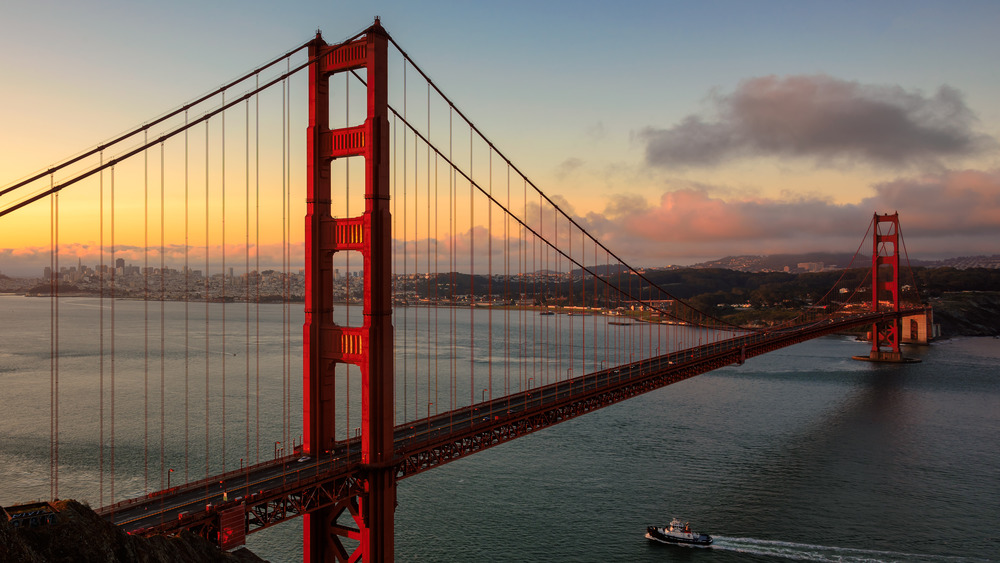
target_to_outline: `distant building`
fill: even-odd
[[[804,262],[797,264],[797,268],[804,271],[809,272],[818,272],[823,271],[824,267],[824,262]]]

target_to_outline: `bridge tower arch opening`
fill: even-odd
[[[361,462],[364,469],[360,495],[304,516],[304,560],[309,561],[392,561],[394,544],[395,477],[393,473],[393,333],[391,301],[391,218],[389,204],[389,133],[387,85],[388,37],[377,18],[362,38],[344,44],[326,45],[319,33],[309,47],[309,111],[307,137],[307,181],[303,396],[304,418],[304,451],[315,456],[323,455],[335,447],[334,394],[337,364],[353,364],[360,369],[362,383]],[[346,251],[360,252],[363,262],[363,326],[341,326],[333,323],[333,254]],[[336,158],[363,157],[365,173],[364,210],[360,217],[336,218],[331,217],[331,163]],[[330,130],[330,76],[357,70],[366,72],[367,113],[363,124]],[[353,519],[350,527],[337,523],[347,510]]]

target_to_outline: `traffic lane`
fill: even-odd
[[[183,513],[203,510],[218,504],[239,499],[292,482],[306,480],[310,472],[317,474],[324,473],[347,465],[351,456],[356,461],[357,456],[343,455],[338,457],[319,459],[304,459],[300,462],[292,461],[276,466],[272,466],[253,472],[232,476],[223,482],[180,492],[167,501],[154,499],[149,502],[115,513],[114,518],[115,523],[132,529],[160,524],[177,518]]]

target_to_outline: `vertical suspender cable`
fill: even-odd
[[[511,299],[509,283],[510,275],[510,244],[509,221],[510,216],[507,212],[504,216],[504,289],[503,293],[505,305],[504,309],[505,323],[505,331],[504,335],[505,349],[505,376],[504,395],[510,395],[510,310],[509,303]],[[506,203],[507,209],[511,209],[510,192],[510,166],[506,166],[506,185],[507,191]]]
[[[487,204],[487,246],[488,266],[487,289],[487,315],[488,321],[487,325],[488,359],[488,396],[492,402],[493,388],[492,376],[493,374],[493,357],[492,352],[493,344],[492,307],[493,303],[492,286],[492,240],[493,236],[492,227],[492,218],[493,212],[491,199]],[[488,189],[491,197],[492,195],[492,157],[493,151],[488,148]]]
[[[587,345],[586,338],[586,331],[587,323],[591,317],[588,310],[586,296],[586,275],[581,268],[580,284],[581,288],[580,304],[583,308],[582,326],[580,344],[581,342],[581,374],[587,373],[586,362],[586,349]],[[582,265],[586,260],[586,242],[581,230],[580,256]]]
[[[148,469],[149,447],[148,441],[149,411],[149,304],[149,295],[148,272],[149,268],[148,253],[149,201],[148,178],[148,149],[143,151],[144,183],[144,219],[143,223],[144,239],[143,251],[144,261],[143,278],[144,332],[144,366],[143,371],[144,393],[143,397],[144,407],[144,446],[143,450],[144,468],[144,492],[148,493],[149,489]],[[148,130],[144,135],[144,144],[148,144]]]
[[[548,261],[548,250],[544,245],[545,230],[544,229],[544,206],[541,195],[539,197],[538,211],[539,219],[539,227],[540,239],[536,241],[538,250],[542,255],[534,269],[537,272],[540,267],[546,271],[546,275],[539,280],[538,284],[539,290],[545,293],[544,297],[546,298],[545,303],[547,307],[548,289],[547,285]],[[548,338],[550,323],[545,321],[539,316],[540,329],[544,326],[544,330],[539,331],[541,335],[540,375],[544,378],[544,384],[548,384],[548,370],[550,357],[549,342]]]
[[[184,339],[184,476],[185,483],[190,480],[189,473],[189,399],[190,395],[189,386],[190,351],[189,344],[190,329],[189,324],[190,290],[190,270],[189,257],[190,253],[189,236],[189,206],[190,202],[189,191],[189,139],[187,127],[185,128],[184,139],[184,234],[185,241],[184,248],[184,316],[185,320]],[[185,111],[185,126],[188,120],[188,115]]]
[[[104,435],[104,305],[105,287],[104,240],[104,185],[103,154],[102,150],[98,161],[102,167],[99,177],[99,264],[98,270],[99,286],[99,369],[99,499],[100,506],[104,506],[103,496],[104,492],[104,452],[105,448]]]
[[[225,146],[226,132],[226,112],[221,113],[221,131],[220,135],[221,147],[221,186],[221,210],[220,214],[221,244],[221,296],[220,300],[221,328],[221,407],[222,428],[221,445],[221,451],[222,473],[226,471],[226,370],[226,340],[227,336],[226,315],[226,290],[229,276],[226,267],[226,154]],[[225,91],[221,94],[222,106],[225,106]]]
[[[453,412],[457,405],[458,400],[457,389],[457,336],[456,332],[457,316],[456,287],[457,282],[456,267],[457,251],[456,247],[457,239],[457,178],[454,166],[449,166],[449,230],[451,242],[449,252],[450,285],[449,285],[451,306],[449,311],[451,346],[451,369],[450,380],[451,394],[449,410]],[[453,126],[453,109],[449,107],[449,161],[453,162],[454,131]]]
[[[49,471],[50,499],[55,499],[55,430],[54,426],[55,414],[54,394],[55,376],[55,360],[56,356],[55,347],[56,340],[55,333],[56,279],[59,273],[55,268],[55,199],[58,194],[53,194],[49,197],[50,205],[50,223],[49,227],[50,233],[50,257],[48,271],[48,281],[50,312],[50,415],[49,459],[50,463]],[[50,176],[50,185],[54,183]]]
[[[255,156],[254,160],[255,170],[255,245],[255,312],[255,363],[255,422],[256,426],[255,433],[256,440],[254,460],[258,464],[260,460],[260,328],[260,286],[261,282],[260,255],[260,135],[260,97],[258,94],[255,98]],[[256,78],[256,87],[259,88],[259,74]]]
[[[568,254],[569,258],[567,262],[567,303],[571,306],[575,305],[573,289],[572,236],[572,224],[567,220],[567,238]],[[573,348],[575,343],[575,325],[572,319],[568,319],[569,329],[569,337],[566,356],[569,363],[569,370],[572,370],[574,362]],[[571,373],[567,371],[567,377]]]
[[[475,226],[474,201],[474,186],[470,179],[469,188],[469,207],[470,211],[469,222],[469,256],[470,260],[469,265],[470,274],[469,281],[469,287],[470,305],[469,309],[470,317],[469,337],[470,355],[470,372],[469,376],[470,384],[470,406],[475,404],[475,383],[474,379],[475,373],[474,357],[475,341],[475,306],[475,287],[474,283],[475,275],[474,246],[475,242],[474,231]],[[473,179],[473,134],[470,128],[469,139],[469,177]]]
[[[599,320],[597,317],[592,315],[594,318],[594,353],[593,366],[595,370],[604,369],[604,367],[598,359],[598,350],[600,341],[597,337],[597,324]],[[590,309],[594,309],[601,304],[599,296],[597,294],[597,276],[595,273],[594,278],[594,291],[591,292],[591,298],[594,302]],[[598,261],[597,263],[597,246],[595,243],[594,248],[594,268],[597,272]],[[608,275],[606,270],[603,275]]]
[[[414,133],[413,168],[414,179],[413,184],[413,201],[414,235],[413,247],[414,255],[413,262],[414,284],[413,288],[416,296],[417,284],[417,275],[419,271],[419,236],[418,232],[419,222],[419,156],[418,148],[419,136]],[[419,408],[419,365],[417,352],[419,336],[418,332],[420,312],[419,308],[414,308],[413,337],[414,388],[414,419],[418,418]]]
[[[59,331],[59,303],[58,298],[59,294],[58,277],[55,288],[55,329],[54,390],[54,473],[53,498],[58,498],[59,492],[59,358],[60,354],[59,349],[60,336]],[[55,211],[54,231],[55,237],[55,264],[54,273],[60,269],[59,262],[60,249],[59,244],[59,194],[56,192],[54,201]],[[50,189],[54,178],[50,176]]]
[[[244,349],[245,359],[245,441],[244,458],[246,465],[250,465],[250,333],[250,265],[249,258],[250,236],[250,126],[249,98],[245,106],[245,205],[244,280],[245,322],[244,326],[245,338],[245,345]]]
[[[210,477],[210,436],[209,432],[210,392],[210,297],[211,290],[210,283],[211,278],[210,265],[210,166],[210,146],[209,121],[205,120],[205,129],[205,264],[204,281],[205,327],[204,345],[205,349],[205,478]]]
[[[286,144],[285,148],[287,155],[286,159],[285,176],[283,183],[287,203],[283,220],[285,227],[284,239],[286,249],[285,256],[286,260],[285,269],[285,300],[286,306],[285,325],[286,343],[291,337],[291,220],[291,145],[290,123],[291,119],[291,82],[286,79],[285,84],[287,91],[284,122]],[[285,386],[287,393],[285,397],[285,410],[286,414],[285,427],[285,445],[290,448],[285,451],[290,451],[291,435],[291,383],[292,364],[291,359],[291,348],[290,343],[285,348],[286,359]],[[287,70],[290,71],[290,59],[286,64]]]
[[[541,343],[539,336],[539,330],[541,319],[540,315],[534,314],[531,324],[531,350],[530,355],[532,359],[529,379],[529,383],[533,381],[535,385],[541,386],[539,364],[539,355]],[[539,286],[537,276],[538,267],[537,260],[537,236],[532,232],[530,249],[531,261],[531,266],[527,269],[531,274],[529,278],[529,286],[534,297],[534,303],[544,306],[539,290]],[[527,198],[525,195],[526,209],[527,211]],[[541,217],[540,210],[537,216]],[[527,255],[525,261],[527,265]]]
[[[289,273],[287,253],[288,255],[288,248],[286,219],[288,215],[288,193],[286,181],[288,164],[287,159],[288,155],[287,148],[288,143],[287,132],[288,82],[286,78],[282,83],[282,436],[282,443],[287,445],[289,415],[287,406],[289,393],[287,373],[291,370],[288,365],[288,316],[289,311],[287,289],[287,280]]]
[[[440,283],[439,252],[440,241],[439,218],[440,207],[439,200],[439,182],[438,167],[439,159],[435,154],[434,163],[434,258],[433,294],[435,306],[434,315],[434,354],[435,400],[434,399],[435,413],[440,410],[439,384],[438,380],[439,374],[439,349],[440,331],[439,322],[440,312],[437,308],[437,304],[440,303],[439,294]]]
[[[351,395],[350,377],[352,371],[349,366],[344,366],[346,395],[345,407],[345,431],[347,439],[350,439],[352,426],[350,417]],[[345,257],[345,324],[350,325],[351,321],[350,264],[351,252],[346,252]],[[345,161],[345,218],[351,217],[350,212],[350,159]],[[345,72],[345,126],[350,123],[350,77]],[[393,137],[395,134],[395,121],[393,127]],[[393,198],[395,204],[395,190]],[[395,228],[395,221],[393,221],[393,228]],[[395,182],[395,173],[392,180]],[[394,366],[397,364],[394,357]],[[392,214],[395,215],[395,207]],[[395,152],[393,158],[395,163]],[[334,436],[336,431],[334,426]],[[395,183],[392,188],[395,189]]]
[[[429,302],[437,303],[433,297],[430,285],[432,283],[436,284],[436,271],[433,276],[430,261],[432,236],[436,236],[436,229],[432,234],[431,225],[431,151],[429,146],[427,152],[427,213],[426,217],[427,223],[427,262],[425,280],[427,281],[426,296]],[[431,401],[430,380],[432,369],[432,356],[436,357],[436,349],[434,354],[427,354],[427,375],[428,387],[427,391],[428,403],[427,415],[430,419],[431,411],[430,407],[432,402],[436,404],[437,398],[437,373],[434,369],[434,401]],[[426,322],[427,340],[426,344],[429,350],[432,334],[436,343],[437,333],[431,330],[431,317],[433,316],[436,323],[437,311],[428,305]],[[428,82],[427,87],[427,138],[431,140],[431,117],[430,86]]]
[[[288,214],[286,208],[288,204],[287,197],[286,181],[287,175],[286,170],[288,166],[287,159],[287,129],[286,125],[287,115],[287,78],[282,83],[282,127],[281,131],[282,185],[281,197],[282,203],[282,225],[281,229],[282,239],[282,330],[282,371],[281,375],[282,381],[282,438],[281,443],[287,444],[288,425],[289,415],[287,411],[287,397],[289,393],[287,386],[288,379],[286,375],[289,369],[287,365],[288,355],[286,351],[289,345],[287,330],[288,300],[285,281],[288,277],[287,256],[288,249],[286,235],[287,231],[285,221]]]
[[[160,279],[160,409],[160,490],[164,489],[165,455],[165,303],[166,299],[165,288],[165,169],[164,144],[160,143]]]
[[[401,278],[405,294],[408,270],[407,260],[408,256],[407,251],[407,157],[406,130],[405,126],[402,130],[402,143],[403,149],[402,153],[403,167],[402,197],[403,201],[402,228],[402,252],[403,260]],[[403,417],[404,421],[409,421],[408,410],[408,356],[404,346],[403,355],[403,389],[404,395],[403,400],[404,412]],[[407,117],[406,72],[407,64],[404,58],[403,65],[403,120],[406,121]],[[406,339],[406,333],[409,328],[408,319],[408,304],[403,307],[403,328],[402,335],[405,343]]]
[[[111,420],[110,429],[110,503],[114,505],[115,499],[115,393],[116,360],[115,355],[115,309],[116,287],[116,275],[117,265],[115,253],[115,168],[113,165],[110,170],[110,226],[111,262],[112,266],[111,275],[111,288],[110,292],[111,310],[110,328],[111,336],[110,352],[111,356],[110,377],[110,416]]]
[[[563,356],[564,352],[562,334],[564,329],[563,324],[564,315],[561,314],[555,317],[556,359],[556,381],[560,381],[567,372],[563,369]],[[558,276],[554,282],[554,292],[562,303],[566,303],[566,296],[559,297],[558,293],[563,290],[562,278],[563,274],[562,269],[562,258],[561,254],[557,253],[552,249],[553,258],[555,263],[553,268]],[[560,246],[558,221],[559,222],[558,210],[554,209],[553,218],[553,246]]]
[[[59,275],[58,266],[58,222],[57,209],[58,193],[53,193],[50,198],[50,255],[49,278],[50,302],[50,498],[56,500],[58,492],[58,442],[57,419],[58,406],[57,401],[58,326],[58,279]],[[54,183],[54,178],[50,173],[50,188]]]
[[[393,203],[392,216],[397,219],[392,221],[391,227],[394,241],[402,240],[399,227],[401,223],[398,219],[398,203],[400,198],[398,196],[398,146],[397,135],[398,117],[393,113],[392,132],[392,189],[393,193],[392,198]],[[398,278],[403,279],[400,271],[394,251],[392,262],[392,270]],[[402,383],[404,394],[403,406],[404,404],[404,410],[409,401],[406,400],[405,389],[407,381],[406,376],[405,365],[403,371]],[[398,355],[402,353],[395,345],[393,348],[394,360],[394,368],[400,365]],[[405,330],[405,322],[400,333],[403,334]],[[394,388],[397,380],[394,378]]]
[[[399,244],[403,239],[406,233],[400,233],[399,208],[399,141],[397,140],[399,120],[397,115],[393,113],[392,120],[392,214],[393,218],[392,225],[392,272],[399,279],[401,283],[405,283],[403,276],[404,272],[399,268]],[[402,381],[393,378],[393,391],[398,381],[403,387],[403,420],[406,420],[405,408],[410,403],[406,399],[406,355],[403,356],[403,362],[399,361],[399,355],[406,353],[394,345],[392,349],[393,359],[393,369],[398,369],[399,365],[403,363]],[[394,338],[404,338],[407,330],[405,321],[398,334],[394,334]],[[405,151],[407,143],[402,143]],[[406,259],[406,253],[403,253],[403,258]],[[396,399],[400,396],[397,392]]]
[[[607,318],[604,323],[604,362],[610,366],[612,363],[609,353],[610,338],[609,331],[609,321]],[[605,251],[605,276],[610,280],[612,276],[610,269],[610,257],[607,251]],[[609,289],[605,289],[604,309],[610,313],[610,305],[611,307],[610,297],[611,293]]]

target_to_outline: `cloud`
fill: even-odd
[[[964,170],[901,178],[875,185],[871,196],[855,204],[837,204],[823,199],[806,197],[790,201],[759,198],[723,199],[709,195],[710,190],[697,186],[666,192],[654,205],[636,197],[624,198],[609,204],[603,212],[588,214],[581,220],[593,234],[610,248],[621,251],[638,264],[686,263],[730,255],[751,255],[818,251],[853,252],[859,245],[873,213],[899,212],[905,243],[912,256],[929,258],[949,256],[1000,253],[1000,171]]]
[[[752,78],[742,82],[732,94],[712,96],[711,103],[717,115],[714,121],[692,114],[670,129],[645,128],[638,137],[646,143],[646,163],[658,167],[708,166],[736,159],[757,157],[808,158],[824,166],[853,162],[895,167],[939,165],[941,158],[973,156],[997,145],[996,139],[972,130],[977,120],[956,89],[944,85],[932,96],[894,86],[863,84],[822,75],[781,77],[771,76]]]
[[[560,179],[560,180],[565,179],[580,170],[584,164],[582,160],[575,157],[571,157],[560,163],[556,168],[556,177]]]
[[[961,255],[1000,254],[1000,170],[955,170],[899,178],[874,185],[870,196],[856,203],[838,204],[818,197],[802,196],[788,201],[747,195],[720,197],[718,188],[692,183],[662,194],[655,202],[636,195],[613,196],[603,211],[578,215],[566,199],[553,196],[553,201],[615,253],[638,266],[685,264],[732,255],[751,255],[821,251],[850,253],[859,247],[873,213],[899,212],[907,251],[912,258],[936,258]],[[395,272],[400,273],[458,270],[464,272],[497,273],[565,267],[567,262],[512,220],[495,222],[492,234],[481,224],[440,239],[393,240]],[[528,202],[525,221],[541,238],[558,242],[560,248],[591,265],[605,259],[545,203]],[[48,246],[0,249],[0,272],[10,275],[37,275],[52,262]],[[192,268],[205,269],[205,247],[189,247],[169,244],[164,250],[166,266],[179,269],[187,258]],[[74,267],[78,258],[91,267],[100,261],[99,246],[92,243],[60,245],[60,267]],[[261,269],[279,269],[284,260],[281,242],[259,246]],[[146,258],[141,246],[118,245],[114,257],[142,266]],[[226,248],[227,266],[240,273],[244,267],[245,247],[232,244]],[[343,268],[349,254],[352,271],[361,269],[362,259],[357,251],[336,254],[335,268]],[[292,271],[302,268],[302,243],[290,244]],[[210,271],[220,271],[221,246],[210,247]],[[159,267],[159,247],[149,250],[150,266]],[[256,269],[257,248],[250,248],[250,269]],[[111,263],[110,247],[106,247],[104,263]]]
[[[589,139],[593,141],[599,141],[605,139],[607,135],[607,130],[602,120],[597,122],[597,123],[587,128],[586,134]]]
[[[863,201],[860,206],[878,206],[887,210],[899,209],[902,217],[906,217],[906,225],[913,224],[912,228],[901,225],[905,232],[917,227],[923,236],[951,238],[973,236],[991,237],[994,252],[1000,252],[1000,171],[987,172],[974,170],[964,170],[884,182],[875,186],[876,195]]]

